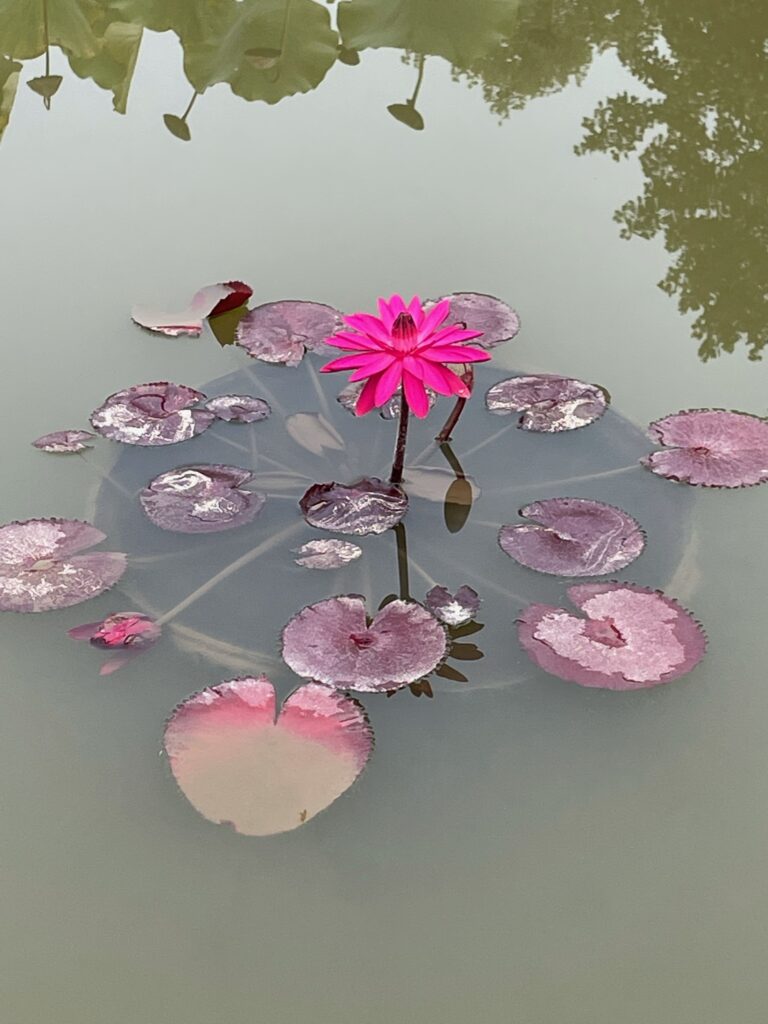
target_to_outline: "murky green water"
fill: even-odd
[[[715,406],[765,414],[768,370],[756,359],[768,336],[765,284],[765,95],[767,16],[762,4],[693,2],[355,0],[336,6],[273,0],[97,3],[25,0],[0,0],[0,52],[22,65],[0,61],[0,221],[3,231],[3,474],[0,521],[42,516],[120,516],[92,465],[35,453],[28,442],[46,431],[80,425],[108,393],[140,381],[169,379],[198,386],[244,368],[246,355],[203,341],[156,339],[131,325],[127,310],[139,299],[179,306],[197,285],[239,276],[253,283],[257,301],[310,297],[347,309],[368,309],[378,294],[474,289],[501,295],[522,313],[521,335],[495,355],[496,368],[571,374],[606,386],[617,412],[639,426],[677,409]],[[111,679],[98,679],[99,655],[66,639],[66,628],[116,609],[113,595],[61,613],[0,618],[4,711],[0,721],[3,893],[3,1020],[13,1024],[391,1023],[756,1024],[765,1020],[767,723],[764,605],[766,488],[686,494],[645,525],[661,539],[624,577],[660,585],[697,613],[711,638],[707,659],[690,677],[658,690],[625,695],[587,691],[532,670],[515,646],[509,610],[486,597],[494,627],[481,634],[488,653],[463,689],[444,683],[433,698],[365,698],[377,741],[372,763],[357,784],[322,815],[284,836],[251,840],[202,820],[177,791],[160,751],[164,718],[182,697],[232,673],[226,657],[171,640]],[[244,603],[279,618],[265,602],[262,580],[239,580],[230,621],[225,600],[209,606],[216,631],[241,644]],[[612,465],[618,438],[596,428],[594,466]],[[478,533],[466,526],[450,550],[473,564]],[[152,592],[176,601],[186,583],[177,573]],[[307,600],[338,584],[315,574]],[[523,573],[535,601],[551,586]],[[649,495],[677,488],[648,476]],[[508,509],[541,495],[534,485]],[[519,478],[535,482],[536,467],[526,463]],[[125,586],[148,582],[146,567]],[[595,494],[619,502],[627,490]]]

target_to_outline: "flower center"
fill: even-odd
[[[393,324],[391,332],[393,340],[400,343],[399,348],[411,348],[416,342],[418,338],[418,331],[413,317],[408,312],[403,312],[398,315]]]

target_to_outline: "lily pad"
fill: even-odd
[[[627,512],[607,504],[582,498],[551,498],[529,504],[520,510],[521,517],[532,521],[528,524],[502,526],[499,535],[499,543],[503,551],[517,562],[537,571],[560,576],[592,576],[617,572],[633,562],[643,551],[646,539],[639,525]]]
[[[435,586],[427,593],[425,603],[428,610],[440,621],[451,627],[463,625],[474,619],[480,607],[480,597],[474,589],[466,585],[459,588],[455,594],[451,594],[445,587]]]
[[[234,466],[203,464],[178,467],[157,476],[140,495],[141,504],[148,518],[157,526],[166,530],[185,533],[212,533],[231,529],[250,523],[262,509],[267,499],[262,495],[242,488],[252,478],[250,471]]]
[[[479,347],[489,349],[514,338],[520,329],[520,320],[516,311],[502,300],[486,294],[469,292],[447,294],[434,302],[448,300],[451,305],[449,319],[451,323],[458,322],[466,324],[467,329],[482,332],[482,336],[472,342]]]
[[[289,831],[302,825],[327,807],[352,786],[369,761],[373,746],[373,734],[363,708],[356,700],[312,682],[301,687],[288,697],[279,712],[274,687],[265,676],[229,680],[186,699],[173,713],[165,728],[164,744],[174,778],[187,799],[202,816],[215,824],[226,824],[245,836],[263,836]]]
[[[501,415],[521,413],[518,425],[525,430],[550,433],[578,429],[594,422],[602,416],[608,405],[607,393],[598,386],[574,379],[552,374],[539,374],[513,377],[496,384],[487,391],[486,404],[489,411]]]
[[[341,314],[331,307],[320,303],[290,300],[285,300],[259,306],[251,310],[238,324],[236,342],[247,351],[250,356],[267,363],[282,364],[293,367],[299,365],[307,351],[316,351],[324,342],[326,337],[341,329],[343,322]]]
[[[181,442],[201,433],[209,427],[214,420],[212,412],[190,408],[205,399],[205,395],[189,387],[166,382],[156,382],[129,387],[110,396],[92,414],[89,421],[96,431],[107,438],[123,443],[144,446],[160,446]]]
[[[408,497],[398,485],[386,483],[377,478],[362,478],[354,483],[347,485],[334,482],[314,485],[308,489],[300,500],[300,506],[306,520],[311,526],[340,533],[358,535],[379,534],[394,526],[401,520],[408,508]]]
[[[584,614],[583,619],[563,609],[539,604],[528,607],[518,621],[518,635],[523,648],[535,663],[549,673],[584,686],[624,691],[650,687],[679,678],[697,665],[705,653],[706,637],[698,623],[683,607],[660,592],[631,584],[608,583],[574,585],[568,591],[569,598]]]
[[[350,542],[337,539],[310,540],[294,552],[301,557],[295,559],[296,564],[308,568],[325,570],[339,568],[361,557],[362,549],[357,545]]]
[[[42,436],[32,442],[32,445],[42,451],[53,453],[76,453],[94,447],[86,442],[97,436],[89,431],[79,430],[63,430],[53,432]]]
[[[203,408],[212,413],[217,419],[228,422],[252,423],[267,419],[271,413],[271,409],[268,403],[262,399],[245,395],[222,395],[211,399],[204,403]]]
[[[175,337],[180,335],[199,336],[202,331],[204,319],[214,317],[243,305],[252,296],[252,289],[244,283],[237,280],[225,283],[207,286],[196,293],[187,307],[183,311],[169,313],[142,306],[134,306],[131,315],[133,321],[142,327],[153,332]]]

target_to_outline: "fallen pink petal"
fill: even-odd
[[[203,408],[214,415],[217,419],[228,422],[250,423],[257,422],[267,419],[271,413],[271,409],[268,403],[262,399],[251,396],[230,394],[215,397],[204,403]]]
[[[657,591],[631,584],[594,583],[572,586],[568,591],[569,598],[585,617],[576,616],[564,609],[540,604],[531,605],[518,619],[518,634],[521,644],[533,662],[550,674],[584,686],[623,691],[645,688],[672,681],[690,672],[704,656],[707,639],[700,625],[679,603]]]
[[[399,486],[383,482],[377,478],[363,478],[351,484],[341,484],[334,482],[312,485],[300,499],[300,507],[307,522],[316,528],[353,535],[379,534],[396,525],[404,516],[408,507],[408,497]]]
[[[143,613],[129,611],[109,614],[105,619],[70,629],[67,634],[73,639],[89,641],[92,646],[122,653],[102,664],[100,675],[109,675],[128,664],[133,658],[151,648],[161,636],[161,629],[153,619]]]
[[[476,591],[465,584],[459,588],[455,594],[451,594],[445,587],[435,586],[427,593],[425,603],[427,609],[439,620],[449,626],[457,626],[466,624],[475,618],[480,607],[480,598]]]
[[[379,692],[396,690],[431,673],[445,657],[447,645],[445,629],[432,614],[419,604],[398,600],[388,603],[369,623],[364,599],[357,595],[344,595],[331,598],[305,608],[283,630],[283,660],[297,675],[344,690]]]
[[[83,430],[63,430],[53,432],[42,436],[33,441],[32,445],[39,450],[51,453],[64,454],[77,453],[93,447],[89,442],[98,436],[91,432]]]
[[[274,687],[265,676],[232,679],[187,698],[173,713],[165,727],[164,746],[174,778],[191,805],[210,822],[227,825],[245,836],[267,836],[296,829],[333,803],[352,786],[367,764],[373,750],[373,734],[363,708],[356,700],[316,683],[309,683],[292,692],[279,710]]]
[[[592,576],[617,572],[633,562],[643,552],[645,537],[638,523],[626,512],[608,504],[581,498],[552,498],[530,504],[519,510],[520,517],[531,521],[527,524],[502,526],[499,533],[499,543],[503,551],[517,562],[536,571],[561,576]]]
[[[92,413],[90,421],[94,429],[103,436],[122,443],[144,446],[160,446],[178,443],[189,439],[205,431],[214,421],[214,415],[209,411],[192,407],[205,400],[206,396],[192,388],[167,382],[155,382],[132,386],[108,397],[103,404]]]
[[[282,364],[292,367],[299,366],[307,351],[316,351],[321,347],[327,335],[331,334],[342,326],[341,312],[327,305],[313,302],[285,300],[259,306],[251,310],[238,324],[235,341],[252,357],[267,363]]]
[[[608,405],[608,395],[601,387],[575,379],[552,374],[539,374],[513,377],[493,385],[486,394],[486,404],[489,411],[499,415],[520,413],[518,427],[526,430],[551,433],[577,429],[593,423],[603,415]]]
[[[205,287],[195,294],[187,307],[181,311],[169,313],[142,306],[135,306],[130,316],[136,324],[153,332],[175,337],[180,335],[199,336],[202,331],[204,319],[219,315],[243,305],[252,296],[252,288],[239,280]]]
[[[640,461],[657,475],[680,482],[707,487],[737,488],[768,482],[768,421],[749,414],[716,409],[700,409],[681,412],[663,418],[651,424],[648,431],[650,438],[668,449],[652,453]]]
[[[148,518],[161,529],[190,534],[219,532],[239,527],[251,522],[265,505],[265,496],[244,488],[251,478],[251,472],[236,466],[201,464],[177,467],[154,478],[139,496],[142,507]]]
[[[293,552],[300,556],[295,559],[296,564],[306,568],[321,570],[327,570],[339,568],[361,557],[362,549],[356,544],[338,539],[323,539],[309,541]]]
[[[514,338],[520,330],[520,320],[516,311],[505,302],[493,296],[475,292],[461,292],[444,296],[435,302],[448,301],[450,304],[450,320],[463,323],[467,329],[480,332],[482,336],[476,343],[482,348],[490,349]]]

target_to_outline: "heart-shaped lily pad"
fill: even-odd
[[[252,521],[261,510],[267,499],[262,495],[242,488],[252,478],[250,471],[235,466],[202,464],[177,467],[155,477],[139,496],[143,509],[150,520],[162,529],[185,533],[212,533],[236,528]]]
[[[129,387],[108,397],[103,404],[92,413],[90,420],[94,429],[107,438],[123,443],[144,446],[160,446],[181,442],[202,433],[214,422],[214,415],[208,411],[191,407],[205,400],[205,395],[192,388],[167,382],[155,382]]]
[[[227,422],[252,423],[267,419],[271,413],[271,408],[265,400],[251,396],[228,394],[210,399],[204,404],[204,408],[218,419]]]
[[[575,379],[552,374],[540,374],[513,377],[493,385],[486,394],[486,404],[489,411],[501,415],[520,413],[518,426],[526,430],[551,433],[576,429],[590,424],[601,417],[609,404],[607,394],[601,387]]]
[[[306,521],[311,525],[321,529],[353,535],[379,534],[395,525],[401,520],[408,508],[408,498],[404,491],[396,485],[383,482],[377,478],[363,478],[356,482],[348,485],[333,482],[314,485],[307,490],[299,502]]]
[[[237,344],[244,348],[250,356],[264,362],[297,366],[302,360],[306,351],[313,351],[323,344],[326,338],[341,328],[343,323],[341,315],[337,310],[324,304],[303,301],[285,300],[259,306],[251,310],[238,324],[236,336]]]
[[[489,349],[514,338],[520,330],[520,319],[515,310],[502,300],[486,294],[469,292],[462,292],[443,296],[435,302],[447,299],[450,303],[449,322],[460,322],[466,325],[467,329],[481,332],[482,336],[472,342],[479,347]]]
[[[61,454],[77,453],[92,447],[87,442],[95,438],[96,434],[83,430],[61,430],[44,435],[32,442],[33,446],[42,451]]]

